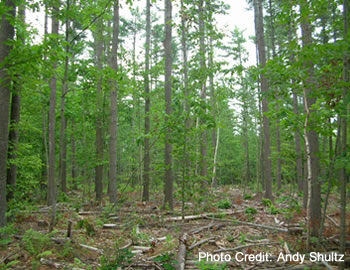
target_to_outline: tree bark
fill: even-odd
[[[268,91],[268,82],[266,77],[261,73],[260,74],[262,99],[263,126],[263,133],[264,137],[263,142],[263,160],[264,166],[263,171],[265,186],[265,197],[272,200],[272,190],[271,167],[271,162],[270,155],[271,157],[270,142],[270,123],[269,119],[266,114],[267,114],[269,110],[268,105],[268,101],[266,96]],[[254,9],[257,13],[257,34],[256,32],[257,39],[259,58],[259,63],[262,69],[266,64],[266,52],[264,36],[263,13],[262,0],[254,0],[254,4],[258,6]]]
[[[200,56],[200,69],[201,73],[200,82],[200,91],[201,89],[200,95],[201,101],[205,106],[206,100],[206,80],[207,78],[206,73],[205,46],[204,39],[205,35],[204,24],[204,1],[200,0],[198,8],[199,16],[199,30],[200,38],[199,42],[200,46],[199,52]],[[208,172],[207,163],[207,130],[203,129],[201,134],[200,145],[200,170],[201,182],[203,186],[207,186],[207,176]],[[200,116],[200,126],[204,125],[204,121],[205,116]],[[204,105],[204,109],[201,112],[202,115],[206,114],[206,110]]]
[[[75,138],[74,134],[75,130],[74,120],[72,120],[71,126],[72,130],[71,139],[71,160],[72,164],[71,169],[71,175],[73,184],[73,188],[76,189],[78,188],[77,183],[77,174],[76,157],[76,145]]]
[[[110,203],[115,203],[117,200],[117,137],[117,119],[118,115],[117,104],[117,97],[118,83],[116,79],[111,79],[111,86],[112,89],[111,94],[111,107],[110,132],[109,155],[109,195]],[[119,0],[116,1],[114,1],[113,10],[113,31],[112,50],[112,54],[111,61],[110,65],[116,74],[118,70],[117,48],[118,50],[119,24]]]
[[[164,44],[165,54],[165,102],[166,106],[165,109],[165,122],[167,129],[165,136],[165,168],[164,203],[164,207],[169,207],[172,211],[173,207],[173,180],[172,157],[172,145],[170,141],[171,132],[171,128],[169,126],[169,119],[171,116],[172,110],[171,106],[172,78],[171,79],[172,73],[172,0],[165,0],[165,40]]]
[[[150,4],[150,0],[146,0],[146,33],[145,56],[145,73],[144,77],[145,87],[145,115],[144,124],[145,128],[144,149],[144,167],[143,188],[143,192],[142,201],[149,201],[149,194],[150,172],[150,141],[149,137],[150,129],[150,85],[149,81],[150,71],[150,39],[151,33]]]
[[[347,177],[348,179],[347,173],[345,168],[341,168],[340,173],[340,177],[341,209],[340,232],[340,243],[339,252],[344,255],[346,248],[346,199],[347,201],[346,195]],[[349,91],[348,86],[344,86],[343,93],[344,106],[343,111],[343,115],[341,118],[342,131],[341,138],[341,156],[345,157],[347,153],[347,126],[348,106],[349,100],[348,102]],[[344,40],[349,40],[349,8],[350,10],[349,0],[343,0],[344,26]],[[344,50],[343,62],[343,78],[345,85],[348,85],[350,76],[349,74],[350,66],[350,59],[348,50]],[[345,263],[342,261],[339,265],[339,269],[341,270],[345,269]]]
[[[95,188],[96,198],[97,202],[101,202],[103,193],[103,147],[103,103],[102,82],[102,78],[99,73],[97,80],[97,98],[96,107],[97,111],[96,120],[96,155],[95,178]],[[102,18],[99,18],[97,24],[97,29],[95,34],[96,56],[97,68],[100,74],[102,70],[102,64],[103,42],[103,33],[102,35],[103,27],[103,22]]]
[[[7,185],[12,187],[8,190],[7,195],[7,199],[8,201],[13,198],[13,194],[15,189],[17,177],[17,166],[15,162],[17,155],[19,136],[19,127],[18,127],[20,119],[20,111],[21,99],[20,95],[21,87],[20,77],[21,76],[17,75],[14,80],[13,85],[14,88],[12,92],[11,104],[10,123],[8,155],[9,165],[7,169]],[[18,9],[18,15],[20,19],[23,24],[25,23],[25,8],[22,4]],[[24,43],[24,37],[17,31],[17,39]]]
[[[59,178],[61,186],[61,191],[65,193],[67,192],[67,168],[66,170],[67,165],[66,161],[67,155],[67,140],[65,132],[66,131],[67,121],[65,117],[65,97],[68,91],[68,81],[69,63],[69,59],[68,54],[70,49],[69,42],[69,32],[70,22],[67,16],[65,22],[66,26],[65,33],[65,42],[66,40],[65,53],[66,53],[64,65],[64,76],[62,82],[61,106],[60,131],[60,141],[59,146],[60,144],[59,168]],[[68,14],[70,5],[70,0],[67,0],[66,11]]]
[[[0,140],[0,227],[6,226],[6,210],[7,206],[6,199],[7,165],[8,143],[9,107],[10,109],[10,78],[7,72],[8,65],[5,63],[0,70]],[[4,63],[9,55],[10,54],[11,46],[7,42],[14,38],[14,28],[10,21],[15,18],[16,6],[15,1],[7,0],[4,3],[5,7],[9,9],[8,13],[3,15],[1,19],[0,34],[0,63]]]
[[[311,236],[318,236],[321,218],[321,195],[319,178],[320,166],[319,158],[317,155],[319,151],[319,144],[318,135],[316,131],[307,127],[308,129],[306,137],[309,143],[310,151],[311,165],[307,165],[311,167],[311,192],[310,189],[307,193],[311,193],[311,230]],[[316,98],[311,96],[313,95],[315,84],[313,64],[310,60],[305,61],[305,66],[308,70],[308,76],[304,82],[305,109],[307,114],[309,110],[310,118],[310,125],[311,127],[313,110],[311,110],[312,106],[316,102]],[[309,7],[309,1],[305,0],[301,0],[300,5],[301,16],[302,42],[303,48],[307,48],[312,45],[312,29],[307,15],[307,10]],[[308,180],[310,177],[310,171],[308,171]],[[310,185],[307,186],[310,188]]]

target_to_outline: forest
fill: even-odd
[[[15,269],[117,270],[122,269],[247,269],[294,270],[311,269],[350,270],[349,182],[350,162],[349,144],[350,60],[349,0],[124,0],[0,0],[0,270]],[[255,34],[249,37],[244,29],[222,25],[222,19],[241,2],[252,15]],[[249,44],[254,44],[254,51],[249,50]]]

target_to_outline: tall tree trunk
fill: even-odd
[[[48,204],[52,206],[51,213],[51,218],[49,228],[50,233],[53,229],[56,221],[56,198],[57,194],[56,187],[55,171],[56,165],[55,137],[55,127],[56,115],[55,113],[56,101],[57,79],[55,74],[57,66],[56,60],[53,64],[53,74],[50,81],[50,87],[51,91],[50,95],[49,116],[49,140],[48,138],[49,146],[49,158],[48,181]],[[53,7],[52,24],[52,29],[51,33],[58,36],[59,30],[59,23],[55,16],[57,15],[59,11],[57,7]]]
[[[72,130],[71,139],[71,160],[72,164],[71,169],[71,175],[73,184],[73,188],[76,189],[78,188],[77,183],[77,174],[76,157],[76,145],[75,138],[74,134],[75,130],[74,120],[72,120],[71,125]]]
[[[312,192],[311,193],[311,212],[310,216],[311,228],[311,236],[318,236],[321,218],[321,201],[319,175],[320,167],[320,163],[319,158],[317,155],[319,151],[319,146],[318,135],[316,131],[308,128],[307,139],[309,143],[310,150],[311,166],[311,177],[310,176],[310,172],[308,169],[308,181],[310,177],[311,179],[311,192],[309,189],[308,193]],[[316,102],[316,98],[311,96],[314,92],[313,87],[315,87],[315,83],[313,65],[312,61],[305,61],[305,66],[308,70],[308,76],[304,83],[305,108],[306,112],[310,114],[310,126],[312,122],[312,114],[314,113],[311,109],[313,104]],[[303,48],[306,48],[312,45],[312,29],[307,14],[309,6],[309,1],[305,0],[301,0],[300,7],[301,14],[302,44]],[[307,186],[310,188],[310,185]]]
[[[206,102],[206,81],[207,77],[205,73],[206,73],[205,46],[204,40],[205,36],[204,21],[204,1],[200,0],[198,9],[199,15],[199,26],[200,42],[199,40],[200,48],[199,52],[200,56],[200,73],[202,74],[200,80],[200,97],[204,105]],[[203,129],[201,134],[200,145],[200,170],[201,182],[203,185],[207,185],[207,176],[208,172],[207,165],[207,130]],[[200,126],[204,125],[204,121],[205,116],[201,116],[200,117]],[[203,115],[207,113],[206,112],[205,105],[202,112]]]
[[[0,227],[6,226],[6,210],[7,206],[6,199],[7,166],[8,140],[9,113],[10,101],[10,78],[7,72],[8,65],[5,63],[0,70]],[[15,1],[7,0],[3,4],[8,10],[7,14],[3,14],[1,19],[0,34],[0,63],[4,63],[10,53],[11,47],[7,41],[14,39],[14,28],[10,21],[15,18],[16,6]]]
[[[281,151],[280,130],[280,120],[277,116],[276,123],[276,141],[277,155],[276,174],[276,178],[278,189],[281,189],[281,184],[282,186],[281,179]],[[276,56],[275,33],[275,29],[274,14],[272,6],[272,2],[273,1],[269,0],[269,10],[271,21],[270,20],[271,30],[271,37],[272,57],[275,58]],[[278,91],[278,87],[275,88],[276,111],[278,112],[279,110],[279,106],[278,102],[279,96]]]
[[[14,81],[13,86],[14,88],[12,92],[11,105],[10,123],[8,157],[9,163],[10,163],[7,169],[7,185],[11,187],[7,194],[7,200],[13,199],[13,194],[15,189],[17,176],[17,166],[15,162],[17,155],[19,136],[19,127],[18,127],[20,119],[20,108],[21,100],[20,96],[21,86],[20,77],[21,76],[17,75]],[[18,15],[20,19],[23,24],[25,23],[25,8],[23,4],[18,8]],[[19,35],[22,32],[17,32],[17,39],[23,43],[24,43],[24,36]]]
[[[166,106],[165,111],[165,122],[167,129],[165,136],[165,168],[164,203],[164,207],[169,207],[172,211],[173,207],[173,180],[172,157],[172,145],[170,141],[170,137],[172,133],[169,124],[169,117],[171,116],[172,110],[171,104],[172,80],[171,75],[172,77],[172,0],[165,0],[165,39],[164,43],[165,55],[165,102]]]
[[[65,53],[66,53],[65,60],[64,76],[62,82],[61,106],[60,131],[60,142],[59,171],[59,178],[61,186],[61,191],[65,193],[67,192],[67,168],[66,170],[67,165],[66,161],[67,151],[67,140],[65,132],[66,130],[67,121],[65,117],[65,97],[68,91],[68,82],[69,62],[69,58],[68,54],[70,49],[69,42],[69,34],[70,22],[67,15],[65,23],[66,27],[65,32],[65,42],[66,40]],[[70,4],[70,0],[66,0],[66,12],[69,13]]]
[[[146,33],[145,56],[145,73],[144,77],[145,87],[145,117],[144,121],[145,129],[145,133],[146,135],[144,139],[144,161],[143,194],[142,198],[144,202],[149,200],[149,194],[150,172],[150,141],[149,137],[150,129],[150,87],[149,83],[150,63],[149,64],[150,56],[150,42],[151,30],[150,7],[150,0],[146,0]]]
[[[111,107],[110,132],[109,155],[109,198],[111,203],[115,203],[117,200],[117,137],[117,91],[118,87],[116,79],[111,79],[111,86],[112,89],[111,94]],[[113,21],[113,27],[112,54],[110,66],[117,74],[118,68],[117,50],[118,48],[119,25],[119,0],[114,1],[113,10],[114,10]]]
[[[295,142],[296,162],[296,172],[298,189],[299,191],[303,191],[304,182],[303,179],[303,170],[302,163],[301,144],[301,140],[299,130],[296,130],[295,135]],[[295,91],[293,91],[293,111],[295,115],[299,115],[299,110],[298,99],[297,95]]]
[[[269,110],[268,105],[268,101],[266,95],[268,91],[268,82],[266,77],[261,72],[260,76],[261,82],[261,90],[263,97],[262,102],[263,124],[263,133],[264,137],[263,144],[263,162],[264,166],[263,171],[265,186],[265,197],[272,200],[272,189],[271,168],[271,164],[270,135],[270,122],[267,114]],[[259,58],[259,63],[262,69],[266,64],[266,52],[264,36],[263,13],[262,0],[253,0],[256,6],[255,10],[257,13],[257,34],[256,32],[257,39]]]
[[[190,108],[189,101],[188,78],[188,74],[187,51],[187,29],[185,9],[184,0],[181,0],[181,28],[182,26],[181,33],[181,43],[183,59],[183,74],[184,100],[185,122],[184,124],[185,128],[184,137],[183,158],[184,156],[183,164],[183,168],[182,191],[182,216],[184,220],[185,204],[185,182],[188,177],[190,169],[190,161],[188,152],[187,147],[188,149],[188,138],[187,134],[190,127],[190,120],[189,116]]]
[[[98,73],[97,84],[97,101],[96,106],[97,110],[96,121],[96,155],[95,178],[95,186],[96,200],[101,203],[103,192],[103,132],[103,102],[102,83],[102,79],[101,74]],[[103,19],[99,18],[97,22],[97,29],[95,34],[96,54],[97,70],[98,68],[99,73],[102,71],[102,64],[103,42]]]
[[[344,255],[346,248],[346,192],[347,178],[347,173],[345,168],[341,168],[340,173],[340,180],[341,188],[340,186],[341,200],[341,210],[340,233],[340,243],[339,252]],[[343,111],[343,115],[341,118],[342,131],[341,138],[341,156],[345,157],[347,153],[347,124],[348,108],[348,104],[349,90],[347,86],[344,86],[343,93],[344,106]],[[349,8],[350,10],[349,0],[343,0],[344,24],[344,40],[349,40]],[[350,68],[350,59],[348,50],[344,50],[344,54],[343,59],[344,63],[343,72],[343,78],[345,85],[348,85],[350,76],[349,74]],[[341,270],[345,269],[345,263],[341,262],[339,265],[339,269]]]
[[[212,117],[215,122],[216,122],[216,98],[214,86],[214,63],[213,58],[214,52],[212,36],[210,36],[209,39],[209,55],[208,60],[209,68],[211,71],[209,74],[209,80],[210,98],[212,113]],[[211,182],[212,187],[216,187],[217,186],[216,165],[216,157],[217,145],[216,147],[217,139],[217,131],[215,127],[213,127],[211,136],[212,142],[212,146],[214,155],[213,164],[213,169],[212,184]]]

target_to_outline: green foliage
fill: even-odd
[[[200,261],[197,265],[198,265],[199,269],[204,270],[224,270],[228,267],[226,263],[218,263],[216,264],[208,263],[204,261]]]
[[[15,234],[15,229],[14,224],[8,224],[8,225],[4,227],[0,227],[0,247],[5,247],[10,243],[13,241],[11,237],[12,234]]]
[[[10,262],[9,262],[5,264],[5,263],[0,264],[0,270],[2,270],[13,269],[13,265],[14,266],[19,263],[21,262],[18,260],[14,260]]]
[[[252,195],[246,193],[246,195],[245,193],[243,198],[245,199],[243,200],[248,200],[252,199]]]
[[[77,223],[77,228],[80,229],[85,229],[86,234],[89,236],[94,236],[95,234],[95,230],[93,225],[86,219],[80,219]]]
[[[270,213],[274,215],[277,214],[281,213],[281,212],[278,208],[273,205],[271,205],[269,209]]]
[[[115,249],[114,254],[110,255],[109,256],[104,253],[101,257],[100,260],[101,268],[100,266],[99,270],[114,270],[120,267],[122,267],[126,265],[131,263],[131,260],[134,255],[127,249]]]
[[[270,199],[264,199],[266,198],[262,199],[262,204],[267,207],[269,207],[273,204],[272,203]]]
[[[231,208],[232,205],[231,204],[230,200],[226,199],[222,199],[224,200],[219,200],[221,201],[217,202],[217,207],[220,209],[227,209]]]
[[[47,255],[48,254],[44,252],[45,250],[51,247],[52,243],[50,239],[50,235],[48,234],[43,234],[39,232],[30,229],[25,232],[25,233],[22,239],[21,243],[26,251],[28,251],[31,255],[35,255],[38,256],[41,254]]]
[[[174,255],[173,253],[169,253],[167,252],[166,254],[160,255],[152,260],[160,264],[164,269],[169,270],[174,270],[175,268],[174,264],[178,264],[178,262],[174,259]]]
[[[251,207],[247,207],[245,210],[245,213],[249,215],[253,215],[257,213],[258,212],[256,208]]]

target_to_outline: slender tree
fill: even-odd
[[[165,0],[165,39],[164,43],[165,55],[165,122],[167,129],[165,136],[165,167],[164,202],[164,207],[169,207],[172,211],[173,207],[173,180],[172,157],[172,145],[170,141],[171,131],[169,120],[171,116],[172,110],[171,100],[172,88],[172,27],[172,0]]]
[[[118,87],[116,78],[111,79],[111,109],[110,132],[109,155],[109,197],[111,203],[115,203],[117,199],[117,151],[117,95],[117,91]],[[114,1],[113,8],[113,29],[112,50],[112,54],[110,66],[116,74],[118,70],[117,51],[118,47],[119,25],[119,0]]]
[[[200,65],[200,74],[201,72],[200,81],[200,97],[204,105],[206,102],[206,80],[207,78],[206,73],[205,44],[205,40],[204,11],[204,0],[199,0],[198,12],[199,18],[199,32],[200,38],[199,43]],[[208,173],[207,162],[207,130],[202,127],[203,129],[201,133],[200,146],[200,173],[202,184],[207,184],[207,180],[206,178]],[[204,114],[206,114],[206,110],[205,108],[200,117],[200,126],[204,125]],[[206,106],[203,107],[206,108]]]
[[[149,80],[150,72],[150,51],[151,23],[150,0],[146,0],[146,32],[145,55],[145,72],[144,76],[145,92],[145,120],[144,118],[145,133],[146,135],[144,139],[144,160],[143,193],[143,201],[149,201],[149,194],[150,172],[150,141],[149,137],[150,129],[150,84]]]
[[[306,136],[306,141],[309,145],[309,150],[307,150],[307,155],[310,160],[308,160],[308,181],[310,181],[308,187],[312,188],[307,192],[311,195],[309,204],[311,229],[311,235],[318,237],[321,218],[321,195],[319,178],[320,164],[318,155],[319,149],[318,133],[313,129],[308,127],[311,126],[313,113],[312,106],[316,103],[316,99],[313,94],[315,86],[314,69],[311,59],[305,59],[304,63],[305,67],[308,71],[307,76],[304,82],[304,101],[305,109],[309,122],[305,124],[305,129],[307,129]],[[306,0],[300,0],[300,4],[302,37],[302,45],[304,49],[308,49],[312,44],[312,28],[309,20],[308,12],[310,1]]]
[[[270,122],[267,114],[269,110],[268,102],[267,97],[268,87],[268,82],[266,76],[260,72],[261,91],[263,96],[262,99],[263,126],[263,171],[265,186],[265,197],[271,199],[272,199],[272,188],[271,169],[271,165],[270,134]],[[258,51],[260,68],[264,68],[266,64],[266,53],[264,32],[263,15],[262,0],[254,0],[254,5],[256,6],[255,11],[257,14],[257,28],[256,26],[257,34],[256,32]]]
[[[348,126],[347,124],[348,108],[349,100],[348,102],[349,92],[348,86],[350,75],[350,59],[348,50],[344,50],[343,62],[343,78],[345,85],[343,91],[344,106],[343,111],[343,115],[341,118],[342,131],[341,138],[341,152],[342,156],[345,156],[347,152],[347,130]],[[341,196],[341,211],[340,234],[340,243],[339,252],[344,255],[346,248],[346,193],[347,177],[347,173],[345,167],[340,170],[340,181],[341,186],[340,190]],[[349,13],[350,9],[349,0],[343,0],[344,26],[344,39],[346,43],[349,39]],[[340,261],[339,268],[341,270],[345,269],[345,263]]]
[[[97,100],[96,105],[97,109],[96,124],[96,155],[95,178],[95,187],[96,199],[99,203],[102,199],[103,193],[103,131],[103,103],[102,80],[102,74],[101,76],[102,68],[103,41],[103,33],[102,35],[103,27],[103,18],[98,18],[95,36],[96,54],[96,58],[97,68],[99,72],[97,80]]]

